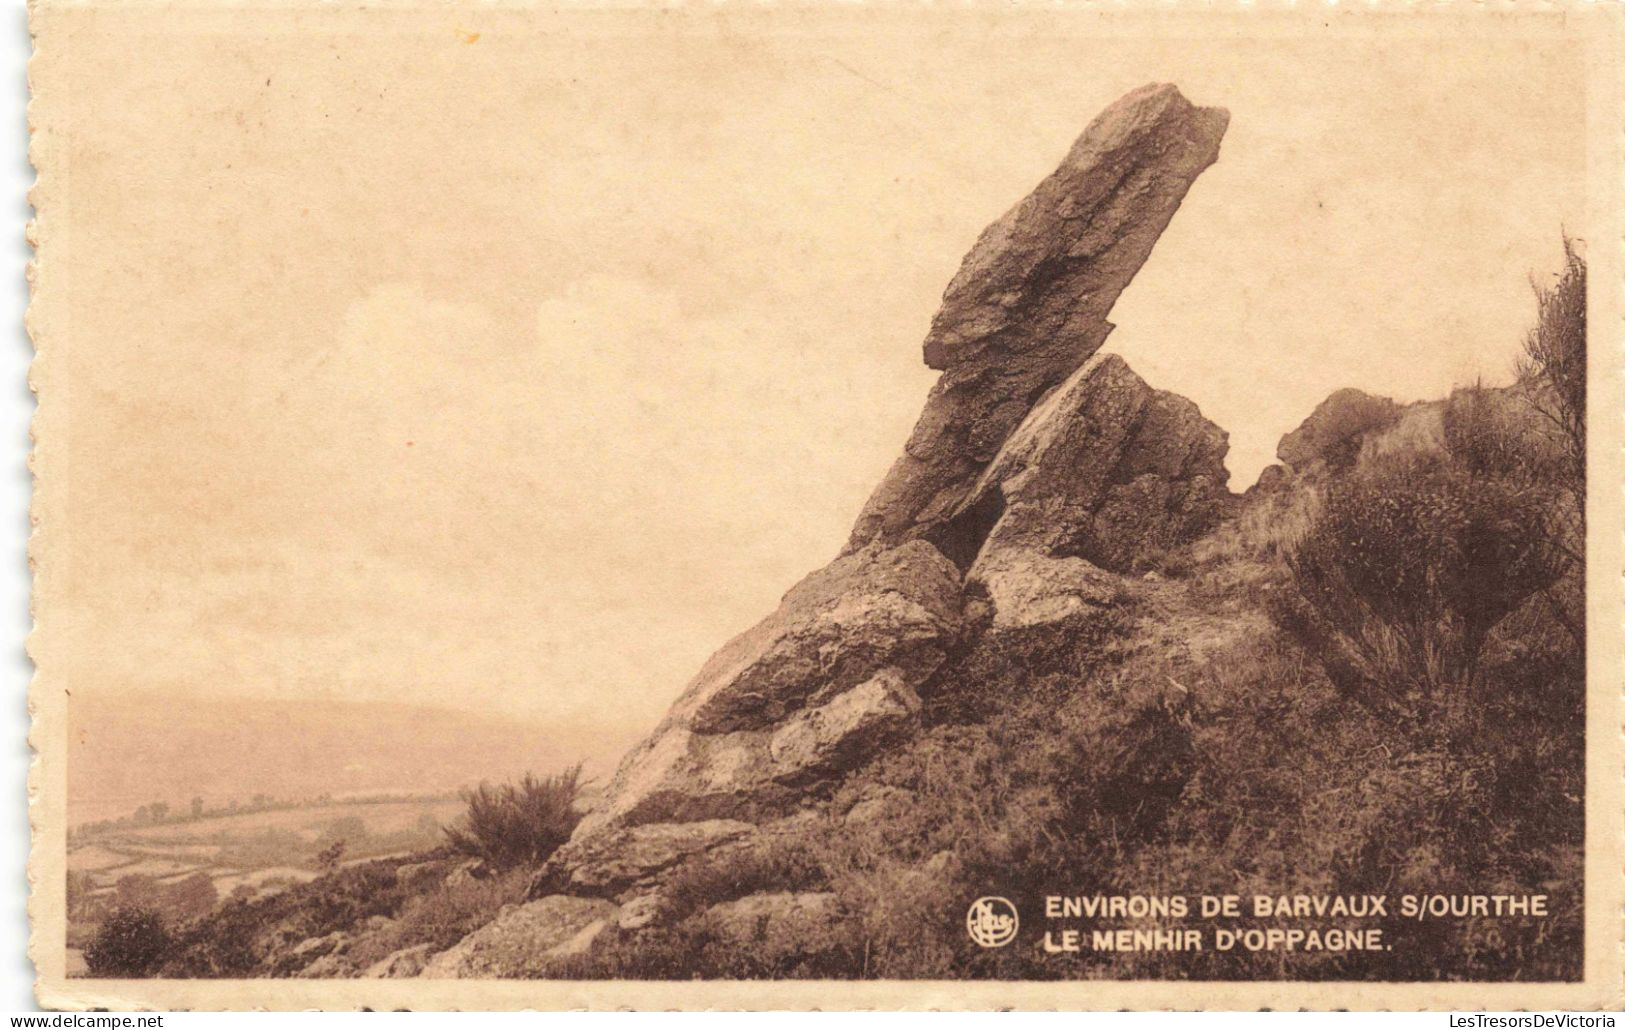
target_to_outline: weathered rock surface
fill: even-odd
[[[365,969],[360,976],[364,978],[407,978],[419,976],[432,954],[432,944],[420,944],[394,952]]]
[[[984,589],[995,607],[994,629],[1013,629],[1059,622],[1111,603],[1120,586],[1112,572],[1133,572],[1148,555],[1194,538],[1217,522],[1227,501],[1226,435],[1185,398],[1150,387],[1115,354],[1094,357],[1038,405],[1010,437],[950,518],[943,538],[951,557],[969,565],[968,581]]]
[[[509,908],[495,920],[472,933],[450,949],[432,957],[418,975],[424,978],[470,978],[512,976],[539,969],[544,962],[582,954],[610,923],[617,909],[612,903],[599,899],[555,895]]]
[[[740,821],[719,819],[685,823],[649,824],[576,836],[552,856],[537,876],[538,890],[561,891],[587,895],[612,896],[647,881],[684,860],[745,839],[755,831],[754,825]]]
[[[432,860],[405,864],[396,868],[396,881],[401,887],[413,890],[424,890],[437,883],[445,880],[453,867],[452,863],[446,860]]]
[[[771,762],[769,770],[779,782],[790,783],[849,768],[912,726],[921,704],[904,671],[888,666],[866,681],[819,706],[799,712],[773,734],[766,745]]]
[[[1361,439],[1367,432],[1393,424],[1399,417],[1400,407],[1388,398],[1372,396],[1352,387],[1333,392],[1294,430],[1282,437],[1277,449],[1277,458],[1295,471],[1302,471],[1316,461],[1322,461],[1332,468],[1346,467],[1358,456]]]
[[[949,285],[924,345],[926,364],[943,371],[904,451],[858,517],[847,547],[853,551],[875,540],[892,543],[919,537],[934,540],[988,463],[1045,392],[1063,381],[1100,347],[1112,328],[1106,316],[1145,260],[1197,176],[1216,159],[1229,114],[1221,109],[1194,107],[1171,85],[1152,85],[1130,92],[1097,117],[1078,139],[1058,169],[1021,202],[983,232]]]
[[[974,580],[981,585],[994,605],[993,632],[1020,631],[1080,622],[1115,604],[1121,588],[1121,578],[1079,558],[1053,558],[1033,550],[1014,548],[997,550],[977,562]]]
[[[789,591],[775,613],[726,645],[706,663],[652,734],[628,754],[593,810],[537,876],[531,896],[560,892],[631,900],[654,893],[678,865],[741,842],[755,827],[816,803],[821,790],[916,730],[924,692],[950,653],[970,654],[980,633],[1038,626],[1069,633],[1066,621],[1110,605],[1142,553],[1188,539],[1212,522],[1225,491],[1225,437],[1184,399],[1149,388],[1117,358],[1090,360],[1112,329],[1106,315],[1148,255],[1197,176],[1216,159],[1229,114],[1193,106],[1172,86],[1147,86],[1113,104],[1085,130],[1054,174],[980,236],[947,290],[924,347],[927,364],[942,371],[904,453],[869,500],[842,555]]]
[[[713,906],[708,911],[709,922],[718,935],[743,943],[759,944],[770,949],[796,950],[834,924],[840,914],[836,894],[824,892],[766,892],[755,894]]]
[[[575,839],[584,840],[615,826],[733,817],[775,807],[795,795],[791,788],[855,763],[908,725],[918,704],[913,690],[939,667],[959,630],[959,571],[928,543],[913,541],[896,548],[873,547],[840,558],[791,589],[775,614],[726,645],[706,664],[653,734],[627,756],[597,807],[576,830]]]
[[[654,893],[633,898],[622,904],[617,915],[617,927],[624,931],[634,931],[655,925],[663,919],[668,908],[662,897]]]

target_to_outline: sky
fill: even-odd
[[[819,15],[426,11],[375,15],[245,12],[165,35],[105,12],[46,13],[73,42],[36,62],[46,151],[65,155],[41,270],[40,473],[67,512],[50,537],[37,658],[63,682],[88,691],[164,688],[220,695],[383,699],[553,718],[593,756],[615,752],[649,728],[711,651],[772,609],[785,589],[835,554],[868,494],[899,452],[933,379],[919,349],[943,288],[979,232],[1048,174],[1095,113],[1132,87],[1161,80],[1233,116],[1222,148],[1113,312],[1109,344],[1153,385],[1185,394],[1230,433],[1232,487],[1246,487],[1317,401],[1344,385],[1413,401],[1477,379],[1502,382],[1535,308],[1529,282],[1558,268],[1561,232],[1584,228],[1584,66],[1561,32],[1344,31],[1301,18],[1247,39],[1223,23],[1181,22],[1171,36],[1056,12],[887,15],[852,7]]]

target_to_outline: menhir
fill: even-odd
[[[926,364],[942,371],[905,450],[860,514],[844,554],[788,591],[777,611],[714,654],[653,733],[626,756],[602,798],[538,878],[539,891],[635,898],[689,856],[749,839],[759,826],[809,805],[826,786],[915,730],[934,675],[970,635],[1053,623],[1109,601],[1115,574],[1133,571],[1146,550],[1186,541],[1210,525],[1226,496],[1225,436],[1184,399],[1151,389],[1115,356],[1090,360],[1113,328],[1106,317],[1201,172],[1216,159],[1228,113],[1191,105],[1173,86],[1153,84],[1122,97],[1092,122],[1054,173],[982,234],[950,284],[924,344]]]

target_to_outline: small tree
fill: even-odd
[[[172,942],[161,918],[153,909],[136,906],[120,906],[104,921],[85,953],[85,960],[91,972],[98,977],[134,978],[152,976],[162,963]]]
[[[156,879],[148,874],[132,873],[121,876],[115,884],[114,899],[117,906],[129,908],[156,908],[161,902],[161,889]]]
[[[1537,473],[1555,487],[1552,517],[1547,525],[1548,541],[1564,557],[1564,576],[1543,594],[1548,610],[1574,640],[1576,653],[1584,654],[1584,583],[1586,523],[1587,360],[1586,265],[1573,240],[1564,237],[1564,269],[1550,286],[1535,285],[1538,321],[1526,336],[1517,369],[1523,398],[1555,442],[1556,460],[1547,462]]]
[[[343,840],[335,840],[316,853],[315,860],[317,868],[324,871],[331,871],[338,867],[345,853],[347,846],[347,842]]]
[[[445,828],[446,839],[457,851],[480,858],[498,870],[520,865],[539,865],[569,838],[579,818],[574,808],[580,786],[580,765],[540,780],[527,773],[519,783],[495,786],[485,783],[462,795],[469,806],[460,824]]]
[[[1586,465],[1587,358],[1586,319],[1586,264],[1572,239],[1564,238],[1565,269],[1551,286],[1535,286],[1538,308],[1537,324],[1525,337],[1522,357],[1517,365],[1520,379],[1537,388],[1530,391],[1530,404],[1556,430],[1563,442],[1567,460],[1565,485],[1583,506]]]

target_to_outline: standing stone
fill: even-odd
[[[1010,545],[979,566],[988,595],[1034,594],[1024,614],[1000,608],[999,617],[1050,620],[1050,611],[1084,604],[1075,587],[1084,580],[1110,596],[1116,585],[1069,546],[1089,532],[1101,537],[1098,551],[1148,538],[1138,508],[1167,512],[1187,504],[1183,477],[1191,459],[1185,408],[1133,378],[1101,376],[1079,387],[1100,397],[1091,407],[1062,385],[1097,351],[1111,329],[1106,317],[1203,169],[1215,160],[1229,114],[1192,106],[1173,86],[1152,85],[1126,95],[1094,120],[1050,178],[981,235],[950,284],[925,344],[926,363],[942,372],[903,455],[871,497],[842,555],[788,592],[775,613],[722,648],[704,666],[656,729],[626,756],[598,803],[538,874],[532,897],[558,891],[630,898],[650,893],[681,864],[730,848],[755,825],[802,808],[808,797],[870,760],[917,727],[928,682],[988,611],[981,592],[967,601],[961,572],[975,564],[988,529],[998,524]],[[1073,464],[1052,460],[1019,498],[1006,486],[1022,475],[1013,465],[988,478],[984,473],[1025,420],[1041,450],[1051,444]],[[1029,414],[1051,392],[1058,418],[1098,418],[1102,433],[1079,443],[1070,429]],[[1053,540],[1036,523],[1055,505],[1071,520]],[[1177,440],[1150,440],[1146,427],[1174,432]]]
[[[1229,115],[1223,109],[1194,107],[1172,85],[1149,85],[1125,95],[1092,122],[1057,169],[1026,198],[983,232],[947,289],[924,345],[926,365],[943,371],[904,451],[861,512],[847,545],[849,552],[875,540],[893,543],[916,537],[938,542],[943,528],[990,460],[1040,399],[1098,350],[1113,327],[1105,318],[1147,257],[1196,177],[1216,160]]]

